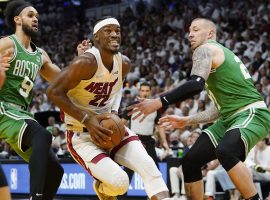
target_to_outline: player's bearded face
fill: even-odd
[[[33,37],[37,37],[39,33],[38,30],[39,29],[36,29],[31,26],[30,26],[27,24],[23,22],[22,25],[22,29],[24,33],[28,36],[32,38]]]

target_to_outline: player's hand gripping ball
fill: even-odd
[[[102,115],[106,116],[110,116],[110,118],[106,118],[100,121],[100,125],[101,125],[105,128],[109,129],[110,130],[114,132],[110,135],[111,139],[106,142],[106,144],[99,144],[98,146],[106,150],[112,149],[113,147],[117,146],[121,142],[125,135],[125,127],[123,123],[120,118],[116,115],[111,113],[103,113],[99,115],[101,116]]]

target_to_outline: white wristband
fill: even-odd
[[[88,117],[90,116],[86,113],[80,122],[82,125]]]

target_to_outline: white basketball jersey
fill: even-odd
[[[122,57],[121,53],[118,53],[113,56],[113,67],[110,73],[106,67],[105,67],[102,61],[100,53],[98,49],[94,47],[86,51],[94,55],[96,59],[98,67],[96,72],[92,78],[88,80],[83,80],[74,88],[68,91],[67,95],[74,105],[83,110],[97,114],[107,112],[111,112],[111,108],[114,102],[114,98],[118,92],[121,92],[122,84]],[[65,123],[67,124],[67,128],[74,130],[80,127],[86,127],[75,119],[65,113]]]

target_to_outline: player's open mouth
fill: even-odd
[[[31,26],[36,30],[38,30],[38,25],[36,24]]]
[[[113,46],[119,46],[119,42],[117,41],[110,41],[110,44]]]

